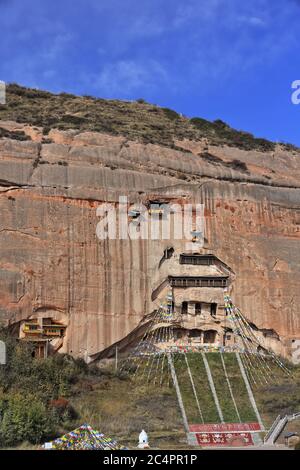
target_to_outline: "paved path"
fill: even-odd
[[[288,450],[289,451],[294,449],[290,448],[289,448],[283,445],[263,445],[259,446],[255,446],[237,447],[206,447],[201,449],[204,450],[259,450],[261,451],[270,450],[280,451],[284,450],[284,451]]]

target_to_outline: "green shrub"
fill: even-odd
[[[0,128],[0,138],[7,138],[22,141],[26,141],[31,140],[31,137],[25,134],[25,132],[21,131],[9,131],[1,127]]]
[[[36,359],[32,357],[32,346],[11,337],[7,333],[1,332],[0,338],[6,342],[7,348],[7,364],[0,367],[0,446],[11,446],[26,441],[33,443],[38,443],[54,432],[57,427],[77,418],[77,414],[65,397],[72,395],[72,386],[82,377],[88,375],[88,366],[81,360],[75,360],[71,356],[59,354],[45,359]]]
[[[180,116],[179,115],[177,112],[171,109],[167,108],[162,108],[162,109],[164,113],[168,119],[173,120],[179,119]]]
[[[226,165],[229,166],[234,169],[243,172],[248,172],[248,168],[244,161],[243,162],[237,159],[235,159],[233,160]]]
[[[208,130],[212,129],[212,123],[202,118],[196,117],[190,119],[190,123],[192,123],[197,129],[204,130]]]
[[[216,119],[218,120],[213,121],[213,125],[214,124],[220,128],[226,129],[230,129],[230,126],[226,123],[220,119]]]
[[[0,424],[0,444],[3,446],[13,446],[23,441],[27,441],[31,443],[35,444],[53,434],[55,421],[46,407],[44,403],[33,395],[14,394],[0,398],[1,419]]]
[[[203,136],[208,138],[216,145],[220,145],[224,144],[232,147],[236,147],[246,151],[255,150],[264,152],[268,151],[272,151],[276,148],[274,143],[262,138],[255,138],[251,133],[240,131],[233,129],[225,122],[219,119],[212,122],[206,120],[198,117],[190,118],[190,123],[199,130],[200,130]]]

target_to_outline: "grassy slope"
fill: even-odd
[[[176,396],[174,389],[165,384],[161,387],[157,384],[147,384],[145,374],[143,379],[122,378],[107,370],[101,379],[98,378],[87,386],[87,382],[77,384],[71,402],[80,414],[79,422],[87,421],[109,435],[118,437],[120,441],[134,445],[137,439],[138,432],[144,427],[150,433],[152,445],[163,447],[179,446],[184,440],[184,434]],[[300,410],[300,368],[294,368],[294,380],[288,379],[282,377],[278,383],[271,386],[265,386],[261,385],[254,388],[254,392],[258,406],[267,427],[271,424],[279,413],[291,413]],[[199,400],[206,422],[219,422],[215,407],[208,384],[201,357],[196,354],[189,354],[188,359],[198,393]],[[255,416],[251,407],[234,355],[227,354],[225,358],[226,365],[239,411],[243,421],[255,421]],[[208,359],[211,369],[222,409],[226,422],[238,422],[237,418],[232,404],[218,354],[213,353],[208,355]],[[175,366],[187,415],[190,424],[201,423],[183,357],[179,355],[175,360]],[[296,429],[300,428],[300,423],[295,423]]]
[[[85,96],[81,97],[63,93],[57,95],[44,91],[25,88],[15,84],[7,85],[7,105],[0,105],[0,119],[20,122],[43,127],[45,136],[51,128],[65,129],[75,129],[83,131],[97,131],[115,135],[121,135],[131,140],[135,140],[147,143],[152,143],[175,148],[174,140],[188,139],[197,141],[204,137],[211,143],[217,145],[225,144],[247,150],[270,151],[274,150],[275,144],[264,139],[254,137],[248,133],[232,129],[225,123],[219,120],[212,122],[199,118],[188,119],[172,110],[147,103],[141,100],[131,102],[115,100],[107,100]],[[287,150],[294,146],[286,145]]]
[[[139,432],[143,427],[152,435],[152,445],[157,445],[166,437],[169,444],[174,440],[178,446],[178,441],[184,440],[184,436],[174,388],[164,384],[161,388],[159,385],[147,384],[146,380],[134,380],[128,377],[122,379],[111,371],[107,370],[100,380],[96,379],[93,383],[89,382],[88,387],[86,382],[77,384],[71,402],[79,414],[78,423],[88,422],[109,435],[116,437],[121,442],[132,445],[136,444]]]
[[[244,382],[241,376],[235,355],[230,353],[224,356],[224,360],[233,393],[241,419],[244,422],[256,421],[256,418],[250,403],[249,400]],[[221,409],[223,410],[224,420],[227,422],[238,422],[239,420],[232,401],[228,385],[224,373],[220,357],[218,354],[210,354],[208,358],[220,403]]]
[[[29,423],[24,413],[29,412],[30,404],[39,402],[44,408],[48,418],[53,421],[53,433],[48,439],[63,434],[86,422],[110,436],[115,437],[125,444],[135,445],[139,431],[144,428],[150,433],[152,446],[175,448],[186,446],[185,437],[175,391],[170,384],[170,377],[166,361],[158,363],[149,358],[141,365],[136,376],[116,373],[112,365],[107,365],[99,370],[95,365],[88,367],[81,361],[76,361],[68,356],[59,355],[45,360],[32,359],[30,346],[6,336],[2,336],[8,347],[8,364],[0,369],[0,403],[3,418],[7,412],[7,405],[16,419],[28,427]],[[262,384],[253,389],[262,416],[267,427],[271,424],[279,413],[292,413],[300,410],[300,367],[294,367],[294,380],[279,375],[272,385]],[[194,380],[201,408],[206,422],[218,422],[219,420],[206,375],[202,358],[200,354],[187,354],[188,360]],[[207,354],[223,414],[226,422],[238,422],[222,368],[219,353]],[[254,418],[234,354],[225,354],[224,358],[236,401],[243,421],[252,421]],[[201,423],[183,355],[179,354],[173,359],[189,423],[196,424]],[[11,423],[11,432],[19,432],[16,444],[25,440],[27,435],[33,437],[31,432],[26,434],[23,424],[16,427],[15,421]],[[69,407],[61,414],[52,401],[60,402],[63,396]],[[293,430],[300,430],[300,422],[293,424]],[[19,409],[17,400],[23,400],[23,408]],[[148,372],[152,363],[153,367],[147,384]],[[9,419],[3,431],[8,432]],[[41,441],[47,439],[44,431]],[[26,443],[22,443],[22,448],[26,448]],[[164,380],[160,386],[160,378]],[[2,419],[0,427],[5,423]],[[40,441],[30,440],[34,443]]]
[[[110,436],[115,437],[121,442],[130,446],[136,446],[139,432],[143,427],[149,432],[151,447],[181,449],[188,448],[185,437],[175,391],[165,380],[162,386],[152,380],[147,384],[146,374],[137,378],[116,374],[111,366],[97,374],[81,375],[74,383],[67,398],[78,413],[77,418],[62,425],[58,431],[58,435],[73,429],[85,421]],[[279,382],[271,386],[259,386],[253,389],[260,412],[267,427],[271,424],[279,413],[292,413],[300,410],[300,367],[293,369],[294,380],[281,377]],[[197,390],[200,403],[206,422],[219,422],[208,384],[201,356],[189,353],[188,358]],[[243,421],[255,420],[234,355],[226,354],[224,358],[238,407]],[[226,422],[237,421],[221,366],[219,354],[213,353],[207,355]],[[188,418],[190,424],[201,423],[183,357],[179,355],[175,360],[175,366]],[[300,432],[300,422],[293,422],[291,429]],[[28,448],[25,442],[20,448]]]

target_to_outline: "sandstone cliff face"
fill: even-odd
[[[23,319],[49,315],[68,326],[62,350],[87,359],[130,333],[145,315],[151,313],[157,305],[150,297],[172,267],[173,260],[167,260],[159,267],[164,249],[173,245],[176,257],[185,250],[185,243],[180,241],[110,240],[100,241],[96,236],[97,217],[96,210],[102,201],[117,202],[120,195],[126,195],[132,202],[163,198],[173,201],[201,202],[205,204],[206,240],[203,252],[213,253],[230,266],[235,273],[232,297],[247,317],[260,329],[273,329],[280,336],[280,352],[289,356],[293,339],[300,339],[300,249],[300,152],[289,151],[278,145],[270,152],[245,151],[231,147],[210,145],[206,139],[176,141],[176,149],[131,141],[122,136],[113,136],[96,132],[60,131],[53,128],[45,138],[41,128],[9,121],[0,121],[0,127],[11,134],[22,131],[29,138],[19,141],[6,135],[0,139],[0,317],[3,323],[13,325]]]

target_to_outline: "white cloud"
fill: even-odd
[[[203,0],[201,1],[193,0],[186,1],[175,10],[175,15],[172,21],[173,27],[182,27],[196,20],[200,22],[199,26],[201,26],[201,23],[213,20],[218,14],[219,8],[224,4],[224,0]]]
[[[251,24],[255,26],[266,26],[266,23],[264,19],[256,16],[254,16],[249,18],[249,24]]]
[[[0,64],[2,78],[36,86],[67,88],[70,84],[83,90],[88,89],[100,95],[125,97],[149,96],[148,92],[162,90],[173,93],[197,88],[203,92],[243,73],[256,73],[256,66],[279,63],[284,54],[296,48],[299,28],[297,21],[298,7],[295,0],[252,0],[246,3],[239,0],[163,0],[111,0],[107,3],[96,0],[78,0],[76,7],[65,20],[56,11],[54,6],[48,11],[39,0],[31,0],[35,6],[29,13],[24,1],[18,9],[10,8],[10,14],[0,16],[0,25],[3,29],[1,54],[3,58]],[[78,22],[76,15],[77,9],[82,12],[82,22]]]
[[[130,94],[142,90],[147,91],[147,90],[159,87],[163,82],[167,83],[168,79],[167,73],[160,63],[154,60],[143,61],[133,60],[121,60],[116,62],[107,64],[100,73],[98,77],[95,77],[94,86],[96,88],[101,92],[112,96]]]
[[[170,14],[157,8],[158,1],[151,0],[152,10],[148,8],[150,3],[145,0],[145,8],[139,10],[135,16],[127,12],[118,17],[118,32],[112,28],[108,33],[109,38],[107,43],[103,43],[97,48],[99,60],[104,64],[98,76],[86,79],[96,92],[103,95],[124,97],[135,96],[164,87],[169,91],[180,93],[180,89],[185,90],[188,85],[193,89],[197,86],[204,93],[211,87],[215,87],[217,82],[231,79],[242,73],[254,73],[257,65],[263,65],[277,61],[293,46],[296,37],[295,32],[296,27],[293,9],[281,9],[286,0],[279,0],[275,5],[266,0],[252,0],[252,2],[241,2],[237,0],[187,0],[183,2],[174,2],[174,8],[170,8]],[[132,8],[135,2],[127,0]]]
[[[54,61],[60,56],[64,53],[66,47],[71,41],[73,37],[69,32],[62,32],[64,33],[59,33],[50,38],[49,43],[41,52],[41,58],[47,60]]]
[[[242,26],[263,27],[267,27],[267,21],[266,19],[259,16],[254,16],[248,15],[250,16],[237,16],[236,18],[236,22]]]

